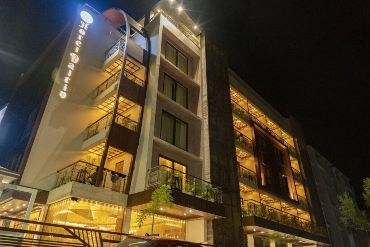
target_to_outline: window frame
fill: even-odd
[[[172,172],[176,171],[174,170],[179,171],[174,168],[174,163],[177,163],[185,167],[186,169],[185,175],[186,174],[187,176],[188,172],[188,165],[186,165],[174,160],[174,159],[168,157],[161,154],[159,154],[158,159],[158,166],[159,164],[159,159],[162,158],[172,162],[172,168],[170,168],[174,171]],[[180,170],[179,172],[181,172]]]
[[[170,143],[168,144],[170,144],[180,149],[188,152],[188,123],[187,123],[184,121],[183,121],[172,114],[163,109],[162,110],[161,121],[160,138],[162,140],[168,143],[169,142],[162,139],[163,115],[163,113],[165,113],[173,117],[174,119],[173,137],[172,143]],[[176,135],[176,120],[180,121],[181,122],[186,124],[186,149],[184,149],[175,145]]]
[[[163,93],[165,96],[169,98],[168,96],[164,94],[165,88],[165,80],[166,76],[167,76],[172,79],[175,83],[174,91],[172,93],[172,98],[170,98],[170,99],[183,107],[185,107],[176,101],[177,97],[177,84],[179,84],[186,89],[186,104],[185,108],[188,109],[188,91],[189,91],[187,87],[181,83],[179,82],[167,73],[164,73],[163,86]]]
[[[177,48],[169,41],[167,39],[166,44],[165,53],[165,57],[167,60],[167,51],[168,45],[172,47],[176,52],[176,64],[174,64],[180,71],[187,75],[188,75],[189,71],[189,60],[188,56],[187,56]],[[178,53],[180,53],[186,58],[187,66],[186,65],[187,69],[186,72],[182,71],[178,66]]]

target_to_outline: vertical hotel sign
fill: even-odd
[[[79,53],[81,48],[83,44],[83,40],[87,31],[89,24],[93,23],[93,19],[92,17],[88,12],[84,11],[83,10],[80,14],[81,19],[79,27],[78,33],[75,39],[73,48],[75,48],[70,52],[69,57],[69,61],[67,67],[67,73],[64,75],[63,80],[63,85],[62,89],[59,93],[59,97],[63,99],[67,97],[68,92],[68,88],[70,87],[72,75],[73,75],[76,68],[76,64],[79,62],[80,58]]]

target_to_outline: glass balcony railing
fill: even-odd
[[[117,51],[119,50],[123,50],[125,44],[125,40],[124,38],[120,38],[110,49],[105,52],[106,59],[107,59]]]
[[[144,80],[141,79],[135,75],[131,73],[127,70],[125,68],[124,75],[125,77],[139,85],[139,86],[144,87],[145,83]]]
[[[234,136],[235,140],[236,140],[248,147],[252,149],[253,149],[253,147],[252,140],[240,132],[238,130],[234,129]]]
[[[306,200],[306,198],[299,195],[298,196],[298,201],[300,205],[306,208],[308,208],[307,198]]]
[[[301,183],[303,183],[303,179],[301,174],[300,171],[299,171],[292,167],[293,176],[295,181],[297,181]]]
[[[98,166],[89,163],[83,160],[80,160],[58,171],[57,172],[57,177],[56,181],[55,188],[57,188],[67,183],[72,181],[85,184],[91,185],[95,185],[96,180],[98,171]],[[103,180],[100,187],[113,191],[123,193],[125,189],[127,179],[127,175],[104,168]]]
[[[238,169],[239,177],[243,178],[255,184],[257,184],[257,178],[256,173],[247,168],[244,167],[240,165],[239,164]]]
[[[222,191],[219,187],[212,184],[208,182],[198,178],[163,165],[156,167],[150,169],[147,174],[147,182],[146,187],[151,188],[159,186],[165,184],[169,186],[175,190],[179,190],[184,193],[206,200],[211,202],[222,203]]]
[[[96,135],[102,131],[109,128],[112,122],[112,113],[108,113],[108,114],[104,116],[92,124],[87,127],[86,132],[86,136],[85,140],[86,140]],[[138,130],[138,124],[136,121],[132,120],[129,118],[121,115],[117,113],[116,116],[115,123],[116,123],[133,131],[137,132]]]
[[[291,214],[251,199],[249,200],[243,200],[242,211],[243,216],[257,216],[269,220],[285,225],[305,231],[313,233],[318,235],[325,236],[325,229],[312,222]]]

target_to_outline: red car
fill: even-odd
[[[129,237],[116,246],[119,247],[200,247],[203,245],[180,240],[150,236],[129,236]]]

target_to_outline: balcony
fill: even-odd
[[[244,201],[242,207],[242,211],[243,217],[248,216],[255,216],[276,222],[280,224],[288,226],[308,232],[325,237],[325,229],[319,226],[312,222],[291,214],[259,202],[250,199]]]
[[[303,183],[303,179],[300,172],[294,168],[292,166],[292,169],[294,180],[300,182],[302,185]]]
[[[306,198],[299,195],[298,194],[298,199],[299,205],[304,206],[302,207],[308,208],[307,198],[306,200]]]
[[[248,111],[241,106],[236,102],[233,100],[231,100],[231,102],[232,110],[242,117],[243,118],[248,122],[249,121],[249,117],[247,116],[249,116]]]
[[[110,49],[105,52],[105,58],[108,59],[110,57],[115,53],[120,50],[122,50],[122,52],[125,44],[125,38],[120,38]]]
[[[147,181],[146,188],[148,189],[159,186],[164,184],[170,186],[173,190],[180,191],[183,193],[211,202],[214,202],[220,204],[222,203],[222,191],[219,187],[201,179],[171,168],[166,166],[159,166],[150,169],[147,174]]]
[[[54,188],[57,188],[72,181],[80,183],[94,186],[96,179],[98,170],[98,166],[89,163],[83,160],[80,160],[58,171],[57,172],[57,178],[56,183]],[[104,174],[102,183],[100,187],[116,192],[123,193],[125,190],[127,179],[127,175],[104,168]]]
[[[87,127],[86,132],[86,136],[85,141],[105,130],[107,130],[110,126],[112,122],[112,113],[108,113],[108,114],[104,116],[92,124]],[[136,121],[132,120],[126,116],[123,116],[117,113],[116,117],[115,122],[116,123],[135,132],[139,131],[138,130],[138,124]]]
[[[249,149],[253,149],[253,145],[252,140],[240,132],[238,130],[234,129],[234,139],[242,144],[246,147],[251,148]]]
[[[250,182],[254,184],[257,184],[257,178],[256,173],[247,168],[240,165],[238,167],[238,171],[239,177],[243,178]]]

